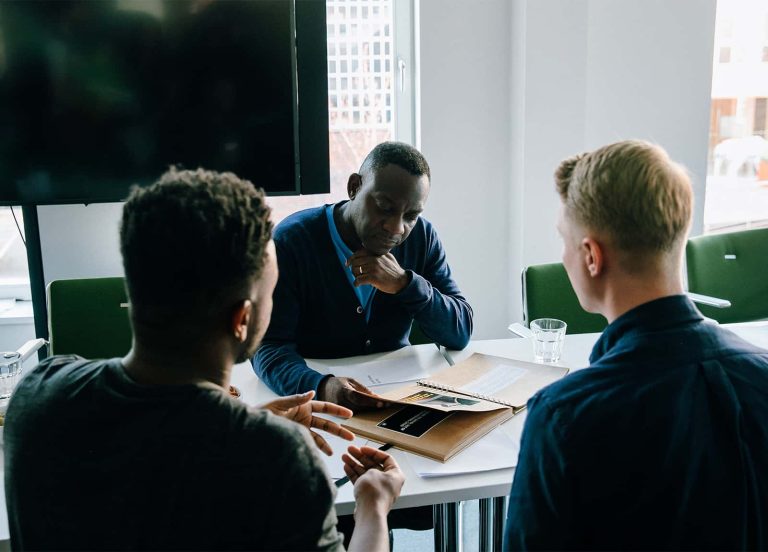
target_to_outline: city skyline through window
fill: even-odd
[[[394,139],[395,102],[394,93],[394,24],[392,0],[326,0],[328,64],[330,193],[304,196],[269,197],[268,202],[273,209],[272,218],[275,224],[294,212],[311,207],[340,201],[347,198],[347,184],[349,175],[357,171],[366,154],[380,142]]]
[[[708,166],[704,212],[704,233],[716,233],[768,226],[768,53],[768,3],[763,0],[730,0],[717,3],[713,67],[713,74]]]

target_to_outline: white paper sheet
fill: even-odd
[[[337,376],[350,377],[369,387],[417,380],[426,378],[430,375],[429,371],[430,367],[424,366],[423,362],[416,354],[395,358],[391,358],[351,365],[342,365],[330,369]]]
[[[462,386],[462,391],[480,396],[486,396],[493,397],[500,391],[511,385],[529,371],[527,369],[516,366],[499,364],[476,380],[466,385]]]
[[[428,478],[482,472],[516,467],[519,450],[519,443],[507,434],[503,428],[497,428],[444,463],[414,455],[408,455],[407,459],[413,469],[421,478]]]

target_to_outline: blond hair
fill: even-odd
[[[663,149],[647,142],[634,140],[620,142],[564,160],[555,172],[556,186],[568,214],[585,227],[604,234],[619,250],[641,256],[672,251],[682,244],[690,224],[693,197],[690,181],[684,168],[671,160]]]

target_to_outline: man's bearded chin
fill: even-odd
[[[237,355],[235,359],[235,363],[238,364],[250,360],[255,354],[260,342],[254,339],[250,337],[245,342],[241,344],[241,349]],[[255,335],[255,333],[250,333],[251,336]]]

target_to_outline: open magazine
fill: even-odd
[[[540,388],[565,375],[569,371],[565,367],[532,363],[478,354],[474,354],[468,359],[456,365],[442,369],[429,378],[380,395],[385,400],[401,404],[414,404],[445,412],[458,411],[485,412],[509,407],[518,411],[525,407],[527,400]]]
[[[356,412],[353,417],[342,424],[357,434],[380,442],[389,443],[409,451],[444,462],[466,446],[524,409],[529,398],[540,389],[567,374],[567,367],[524,362],[476,353],[468,359],[453,366],[442,369],[429,378],[382,394],[376,398],[390,403],[390,407],[382,410]]]

